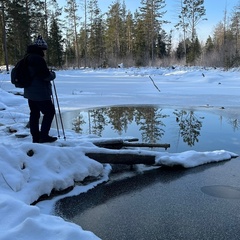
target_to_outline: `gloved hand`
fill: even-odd
[[[55,79],[56,77],[56,75],[54,71],[50,71],[50,73],[48,77],[43,80],[46,81],[51,81]]]
[[[53,71],[50,72],[51,76],[52,79],[50,80],[54,80],[56,77],[56,73]]]

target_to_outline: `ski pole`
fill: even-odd
[[[61,114],[58,98],[56,88],[54,80],[52,81],[53,83],[53,85],[56,99],[58,110],[61,124],[64,137],[64,140],[66,140],[66,139],[63,123]]]
[[[56,125],[58,134],[58,138],[60,138],[60,135],[58,122],[56,113],[55,108],[55,104],[53,94],[52,96],[52,102],[54,106],[55,115]]]

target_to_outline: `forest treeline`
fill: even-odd
[[[172,30],[168,32],[163,28],[172,20],[165,17],[166,9],[166,0],[141,0],[141,4],[134,13],[127,9],[124,0],[114,0],[106,12],[102,12],[98,4],[98,0],[67,0],[64,6],[59,6],[58,0],[0,0],[0,16],[1,20],[0,43],[2,47],[0,51],[0,65],[14,65],[25,54],[26,48],[39,34],[47,41],[49,47],[46,57],[48,64],[56,68],[105,67],[117,67],[119,63],[123,63],[125,67],[134,66],[169,66],[177,64],[186,65],[196,65],[229,68],[239,66],[240,60],[239,50],[240,46],[240,3],[229,14],[226,10],[221,21],[215,27],[212,35],[204,43],[200,42],[197,27],[202,21],[207,21],[204,0],[176,0],[179,6],[176,10],[178,21],[174,29],[178,30],[181,36],[180,40],[173,39]]]

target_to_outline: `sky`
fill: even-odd
[[[205,41],[209,35],[212,35],[214,27],[221,21],[223,20],[225,10],[230,14],[235,6],[239,4],[239,0],[204,0],[204,4],[206,11],[206,18],[209,20],[203,22],[198,25],[197,30],[199,37],[200,41]],[[166,25],[164,28],[167,32],[174,29],[173,37],[177,39],[180,38],[179,33],[181,35],[176,29],[175,31],[174,25],[178,22],[178,18],[179,0],[166,0],[166,8],[163,10],[168,10],[165,16],[167,20],[171,21],[171,24]],[[127,9],[134,13],[136,9],[138,9],[141,4],[141,0],[125,0],[125,2]],[[108,7],[115,1],[113,0],[99,0],[98,2],[100,9],[104,12],[108,11]],[[64,2],[63,4],[65,4],[65,0]]]
[[[29,112],[27,102],[21,95],[24,90],[15,88],[10,81],[10,75],[3,71],[0,75],[0,187],[0,240],[7,240],[11,239],[38,240],[46,239],[51,240],[96,240],[100,238],[94,234],[73,223],[68,222],[52,213],[56,201],[67,196],[78,195],[96,187],[100,184],[108,181],[111,170],[110,165],[103,165],[89,158],[85,154],[89,152],[102,153],[121,153],[150,154],[155,156],[155,167],[180,165],[186,168],[198,167],[199,165],[229,160],[238,156],[240,152],[233,153],[228,149],[206,149],[202,153],[193,150],[184,152],[152,151],[137,149],[113,150],[96,147],[94,143],[112,140],[112,138],[102,138],[92,134],[88,135],[80,135],[71,130],[65,132],[66,140],[60,125],[60,137],[55,143],[38,144],[32,143],[29,131],[26,127],[29,117]],[[73,110],[116,105],[136,105],[151,104],[183,108],[200,109],[204,111],[218,111],[224,107],[224,115],[230,118],[233,111],[236,118],[240,119],[239,100],[239,72],[236,68],[228,72],[221,69],[206,69],[194,67],[190,68],[184,67],[173,68],[132,68],[65,70],[57,71],[55,83],[62,113]],[[44,200],[33,206],[31,204],[44,194],[49,195],[53,189],[65,189],[71,186],[75,186],[71,192],[48,200]],[[74,185],[75,181],[82,182],[86,177],[91,177],[92,181],[81,185]],[[51,128],[50,135],[57,136],[57,129]],[[150,167],[146,166],[141,169],[143,175]],[[156,88],[148,76],[153,79],[160,92]],[[235,145],[240,146],[240,142],[235,140]],[[235,176],[234,180],[239,181],[239,176]],[[125,136],[119,139],[126,140]]]
[[[206,18],[209,20],[201,22],[197,30],[199,35],[199,39],[205,41],[209,35],[211,35],[215,26],[221,21],[223,20],[225,10],[227,10],[227,13],[231,13],[234,6],[238,5],[239,4],[239,0],[204,0],[204,4],[206,11]],[[167,12],[165,16],[168,20],[172,22],[171,24],[165,26],[167,31],[174,29],[174,25],[178,22],[178,18],[179,0],[166,0],[166,6],[165,10],[167,10]],[[126,5],[128,10],[129,8],[133,13],[141,4],[141,0],[125,0]],[[113,1],[114,0],[99,0],[99,5],[101,9],[109,9],[105,6],[109,6]],[[174,36],[177,37],[179,33],[175,30]]]

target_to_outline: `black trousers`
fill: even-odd
[[[55,109],[53,104],[51,100],[40,101],[36,101],[28,100],[28,104],[30,109],[30,130],[33,140],[33,142],[39,142],[39,138],[44,138],[48,136],[51,126],[51,124],[55,114]],[[39,125],[40,113],[44,114],[43,115],[43,119],[42,121],[40,131],[39,129]]]

